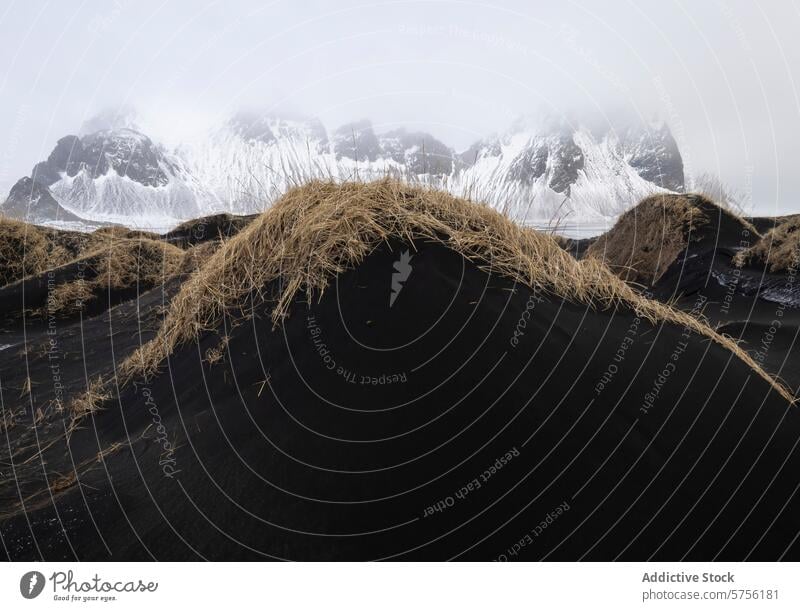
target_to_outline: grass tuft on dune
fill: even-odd
[[[20,221],[0,216],[0,285],[7,285],[28,276],[40,273],[51,267],[64,263],[70,259],[70,252],[58,243],[46,229]]]
[[[71,263],[76,263],[89,272],[80,277],[58,285],[49,293],[47,304],[47,310],[49,314],[69,315],[81,310],[85,304],[93,300],[103,291],[122,291],[136,288],[137,292],[148,290],[165,282],[168,278],[181,271],[187,253],[177,247],[167,243],[142,237],[136,238],[115,238],[111,237]]]
[[[256,303],[266,301],[265,289],[270,282],[280,281],[280,293],[272,304],[272,321],[277,325],[289,312],[291,303],[302,293],[309,302],[326,288],[333,277],[357,265],[380,244],[394,238],[404,240],[425,239],[443,244],[482,267],[571,302],[601,309],[628,308],[655,324],[664,323],[679,325],[718,344],[735,354],[790,402],[793,395],[761,369],[735,342],[715,332],[703,321],[661,303],[644,298],[594,256],[578,262],[549,235],[519,225],[491,208],[437,190],[389,179],[370,182],[312,181],[290,190],[269,209],[214,252],[184,284],[173,301],[156,336],[122,363],[118,373],[122,384],[138,377],[151,377],[178,346],[219,325],[225,314],[239,315],[253,297]],[[681,223],[701,222],[694,206],[682,207]],[[659,202],[652,202],[647,208],[663,205]]]
[[[738,253],[734,258],[734,262],[738,267],[759,265],[767,267],[769,271],[774,273],[787,272],[792,269],[796,269],[800,263],[800,217],[795,217],[784,222],[766,232],[761,240],[749,248]]]
[[[622,215],[611,229],[600,237],[587,249],[586,257],[603,261],[624,280],[645,285],[654,285],[677,259],[691,244],[706,240],[716,240],[718,236],[729,233],[759,235],[755,228],[746,221],[702,195],[658,194],[644,199],[636,206]]]

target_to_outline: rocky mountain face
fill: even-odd
[[[584,168],[585,160],[582,150],[575,143],[570,133],[563,133],[533,137],[528,146],[513,160],[508,173],[509,180],[525,183],[532,183],[540,179],[544,179],[544,183],[555,192],[569,195],[570,186],[577,180],[579,171]]]
[[[249,112],[239,112],[232,117],[225,128],[246,142],[273,145],[282,142],[305,141],[309,146],[313,145],[314,153],[325,153],[328,149],[328,136],[324,125],[317,119],[297,120]]]
[[[147,137],[130,129],[123,128],[111,131],[101,131],[82,137],[71,135],[60,139],[46,161],[38,163],[34,166],[31,178],[36,182],[48,187],[61,179],[63,174],[72,178],[83,172],[93,180],[102,177],[112,171],[121,177],[126,177],[143,185],[150,186],[165,186],[169,181],[169,175],[174,172],[174,167],[164,156],[163,152]]]
[[[133,127],[102,116],[83,125],[104,127],[98,131],[60,138],[50,155],[13,187],[0,213],[47,224],[116,222],[138,227],[166,228],[188,218],[219,212],[257,213],[288,187],[307,178],[322,177],[371,179],[390,175],[422,180],[460,195],[467,194],[525,219],[548,219],[569,214],[574,218],[613,217],[653,192],[684,190],[683,164],[678,148],[666,125],[646,125],[602,132],[564,123],[532,126],[517,123],[505,133],[482,140],[461,153],[427,133],[400,129],[378,132],[368,120],[355,122],[329,132],[319,120],[291,119],[255,113],[238,113],[218,127],[168,149]]]
[[[429,134],[422,132],[410,132],[402,128],[376,134],[371,123],[367,119],[339,127],[333,134],[333,147],[337,160],[346,159],[357,162],[378,162],[383,159],[403,169],[406,174],[440,176],[449,175],[453,172],[455,153],[451,148]]]
[[[183,179],[185,173],[180,160],[142,133],[128,127],[99,131],[81,136],[69,135],[60,139],[46,160],[38,163],[33,168],[30,177],[23,178],[14,185],[0,211],[11,216],[38,223],[94,226],[107,223],[117,223],[156,227],[169,225],[187,216],[199,213],[195,195]]]
[[[63,223],[80,223],[84,220],[64,209],[54,198],[47,187],[29,177],[23,177],[13,186],[2,208],[2,213],[13,218],[21,219],[38,224],[47,224],[52,222]]]
[[[620,144],[628,164],[644,179],[665,189],[677,192],[683,191],[685,184],[685,179],[682,159],[675,140],[665,123],[648,130],[639,130],[631,127],[623,134]]]
[[[480,141],[459,156],[459,170],[450,182],[450,188],[467,188],[477,191],[477,196],[519,217],[543,220],[571,218],[578,219],[597,217],[614,218],[644,197],[659,191],[683,191],[685,183],[682,160],[676,143],[665,124],[628,126],[624,129],[592,129],[580,125],[555,122],[533,125],[519,122],[505,133]]]

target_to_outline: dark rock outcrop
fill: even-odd
[[[12,188],[7,199],[0,207],[0,212],[10,217],[24,220],[34,223],[53,221],[65,221],[76,222],[84,220],[65,209],[54,199],[47,186],[28,177],[19,180]]]
[[[665,124],[659,127],[646,130],[631,128],[620,138],[629,165],[634,168],[642,178],[663,188],[678,192],[683,192],[685,187],[685,180],[683,163],[677,144],[668,127]]]
[[[105,175],[112,169],[120,176],[125,176],[144,185],[153,186],[163,186],[170,180],[164,168],[170,169],[171,164],[165,159],[162,150],[146,136],[129,128],[111,131],[102,131],[80,138],[71,134],[60,139],[46,161],[35,164],[31,175],[34,181],[42,185],[49,186],[58,181],[63,174],[72,178],[84,169],[92,179]]]

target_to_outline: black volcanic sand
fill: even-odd
[[[23,317],[23,309],[28,315],[46,307],[49,290],[59,285],[79,280],[92,281],[98,274],[86,260],[77,259],[85,248],[89,234],[46,228],[38,228],[50,234],[54,241],[76,259],[43,272],[28,276],[21,280],[0,287],[0,320]],[[221,213],[184,222],[174,229],[159,236],[153,234],[152,238],[161,240],[183,249],[212,241],[227,239],[234,236],[259,215],[240,216]],[[134,285],[123,289],[101,287],[95,291],[94,299],[83,305],[83,316],[95,316],[118,304],[134,299],[142,292],[143,287]],[[135,231],[126,232],[125,228],[115,227],[121,236],[134,239],[138,237]],[[4,330],[8,331],[8,323]]]
[[[764,369],[783,380],[796,396],[800,390],[800,280],[796,273],[771,273],[762,265],[739,268],[731,261],[739,250],[755,244],[759,238],[744,229],[740,231],[721,231],[713,238],[694,243],[672,264],[655,286],[648,289],[655,298],[664,301],[677,298],[676,305],[685,310],[693,310],[699,302],[703,302],[702,312],[716,330],[741,340],[741,344]],[[775,223],[774,219],[756,218],[760,229]]]
[[[26,278],[11,284],[0,287],[0,320],[6,319],[5,331],[19,325],[13,320],[28,317],[40,317],[48,315],[48,297],[52,289],[64,284],[81,280],[88,283],[96,279],[98,275],[97,271],[84,260],[78,260]],[[81,309],[83,316],[96,316],[119,304],[137,299],[141,292],[142,287],[135,285],[117,288],[102,284],[92,290],[93,297],[83,304]],[[77,313],[70,311],[57,313],[59,318],[69,317],[74,318]]]
[[[19,503],[20,497],[31,500],[25,505],[30,511],[50,499],[44,476],[52,483],[60,477],[75,472],[62,437],[70,419],[56,408],[58,403],[64,406],[85,390],[90,381],[113,376],[116,363],[125,358],[143,342],[153,337],[160,323],[164,306],[179,287],[178,278],[91,319],[85,319],[79,314],[73,321],[37,316],[5,318],[0,341],[0,405],[4,422],[15,421],[15,426],[0,427],[3,442],[0,446],[0,507],[4,513]],[[5,525],[0,527],[0,541],[7,556],[14,559],[33,553],[36,558],[42,557],[30,534],[17,543],[27,551],[12,552]],[[36,448],[46,448],[53,444],[43,455],[44,463],[37,455]],[[69,522],[68,514],[58,513],[65,524]]]
[[[71,471],[71,462],[92,465],[80,474],[80,485],[0,524],[3,551],[12,560],[243,560],[273,559],[743,560],[799,559],[800,415],[765,382],[726,350],[672,325],[654,326],[625,310],[604,312],[564,302],[487,273],[442,246],[419,241],[409,277],[391,308],[389,304],[393,266],[404,246],[381,247],[356,269],[342,274],[319,301],[295,303],[284,325],[273,330],[268,304],[256,304],[255,315],[179,348],[156,378],[126,387],[72,435],[68,453],[62,440],[26,469],[26,478]],[[82,324],[83,336],[94,340],[87,362],[95,371],[109,367],[109,344],[119,360],[138,339],[136,316],[118,314],[127,304]],[[16,405],[23,374],[14,349],[0,351],[4,406]],[[211,365],[205,358],[228,333],[226,357]],[[69,354],[65,375],[83,378],[81,356]],[[115,447],[101,462],[92,462],[99,449]],[[28,342],[41,341],[44,331],[30,329]],[[143,297],[157,303],[164,300],[157,289]],[[38,400],[46,399],[46,383],[35,387]]]
[[[792,220],[800,215],[794,214],[779,216],[771,217],[747,217],[747,220],[756,228],[759,233],[763,234],[783,223]]]
[[[257,214],[239,216],[226,213],[220,213],[182,223],[177,227],[162,235],[162,239],[179,247],[184,248],[212,240],[232,237],[256,218]]]

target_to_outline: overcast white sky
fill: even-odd
[[[313,1],[105,0],[65,1],[5,0],[0,7],[0,191],[3,197],[14,182],[49,153],[58,137],[78,130],[82,121],[107,107],[134,106],[163,131],[187,134],[209,119],[243,107],[264,107],[318,116],[329,126],[369,116],[379,129],[402,125],[427,130],[454,146],[465,147],[479,137],[506,128],[517,115],[541,112],[599,117],[622,111],[648,118],[656,114],[670,122],[690,173],[710,171],[752,198],[762,214],[800,210],[800,1],[703,1],[675,0],[523,2],[397,1]]]

